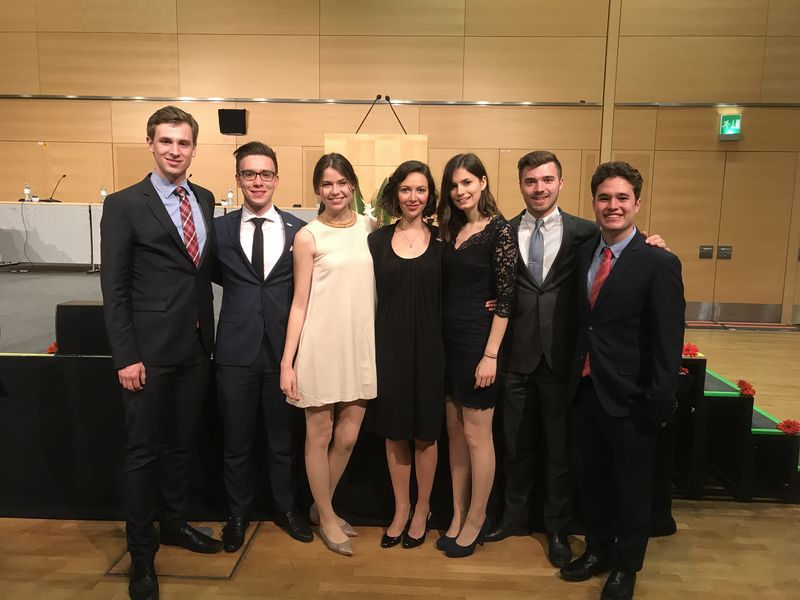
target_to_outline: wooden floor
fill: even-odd
[[[434,532],[423,547],[412,550],[379,548],[380,528],[362,528],[354,544],[356,555],[350,559],[330,553],[317,538],[311,545],[295,542],[269,522],[259,525],[241,554],[204,556],[164,547],[157,558],[163,600],[327,599],[352,598],[429,599],[598,599],[603,580],[599,578],[583,583],[562,582],[544,558],[542,536],[515,538],[479,547],[472,558],[448,560],[433,548]],[[676,500],[673,512],[680,530],[673,536],[651,540],[645,566],[638,579],[636,597],[655,599],[800,599],[800,505]],[[0,600],[124,600],[127,596],[124,529],[121,523],[105,522],[0,519]],[[711,331],[689,331],[685,337],[707,355],[711,369],[731,380],[746,378],[757,390],[757,403],[779,418],[800,418],[800,379],[795,359],[800,351],[800,334]],[[573,541],[576,554],[583,549],[578,537]],[[209,524],[218,535],[220,524]]]

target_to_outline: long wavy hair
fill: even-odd
[[[428,199],[422,213],[423,217],[429,217],[435,213],[438,197],[434,180],[429,167],[424,163],[414,160],[410,160],[400,164],[390,176],[377,203],[381,210],[393,217],[401,217],[401,210],[399,204],[398,192],[402,182],[412,173],[420,173],[426,178],[428,187]]]
[[[486,187],[481,193],[477,207],[481,215],[490,217],[500,214],[494,197],[490,190],[488,175],[484,166],[478,157],[473,153],[455,155],[449,160],[444,169],[441,188],[441,198],[437,212],[437,218],[441,237],[446,241],[456,238],[457,234],[467,222],[466,214],[454,204],[451,195],[451,191],[453,187],[453,177],[456,170],[463,168],[479,179],[486,178]]]

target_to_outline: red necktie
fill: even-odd
[[[200,251],[193,219],[192,208],[185,190],[181,185],[175,188],[175,194],[180,198],[180,212],[183,229],[183,237],[186,248],[195,265],[198,266],[200,258]]]
[[[589,298],[590,309],[594,307],[598,296],[601,289],[607,279],[611,269],[612,250],[606,245],[601,252],[601,263],[595,275],[592,286]],[[587,352],[581,376],[585,377],[590,374],[589,355],[588,350]]]

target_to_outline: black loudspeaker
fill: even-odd
[[[84,301],[75,300],[58,304],[56,308],[56,333],[57,355],[66,355],[111,356],[111,350],[106,331],[104,320],[103,306],[101,301]]]
[[[246,135],[246,109],[218,109],[219,127],[220,133],[230,135]]]

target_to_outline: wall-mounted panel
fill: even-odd
[[[598,102],[602,102],[605,48],[605,38],[599,37],[562,38],[530,37],[499,38],[491,37],[468,37],[465,41],[464,72],[464,100],[555,102]],[[547,56],[547,60],[537,61],[532,74],[532,58],[536,56]]]
[[[621,37],[620,41],[617,78],[616,102],[758,102],[760,98],[762,70],[764,55],[764,38],[748,37]]]
[[[466,0],[466,36],[605,36],[607,28],[609,0],[562,0],[555,2],[548,0],[529,0],[522,2],[518,0]]]
[[[110,2],[106,0],[70,0],[66,3],[62,0],[35,0],[37,29],[44,32],[104,32],[127,33],[174,33],[176,29],[176,13],[175,0],[127,0],[123,2]]]
[[[708,150],[731,151],[800,151],[800,109],[790,108],[767,108],[747,107],[741,109],[743,133],[739,141],[718,141],[720,112],[734,109],[698,108],[658,108],[656,144],[657,150]]]
[[[621,35],[652,36],[762,36],[766,34],[769,0],[671,0],[667,2],[660,0],[623,0],[622,7],[620,31]]]
[[[58,141],[111,142],[111,118],[110,103],[105,101],[47,100],[1,100],[0,105],[0,139],[11,141]]]
[[[248,136],[239,139],[240,143],[256,139],[272,145],[285,146],[324,146],[324,133],[355,133],[370,105],[301,104],[238,103],[236,107],[249,109]],[[381,102],[375,106],[361,129],[361,133],[403,133],[390,109],[385,103]],[[400,105],[396,107],[397,113],[409,134],[419,133],[419,106]]]
[[[148,120],[153,113],[167,104],[167,102],[141,102],[119,101],[111,103],[111,118],[113,142],[118,143],[136,143],[144,145],[146,141],[146,125]],[[174,102],[173,105],[191,114],[199,124],[198,145],[213,144],[234,144],[236,140],[235,136],[224,135],[219,132],[218,109],[231,108],[235,107],[234,103],[186,102]]]
[[[623,108],[615,110],[614,117],[612,139],[612,148],[617,149],[629,149],[633,150],[646,149],[651,149],[655,147],[656,126],[658,108]]]
[[[224,34],[293,35],[319,35],[319,0],[294,0],[290,3],[283,0],[229,0],[222,2],[215,0],[177,0],[178,33]],[[259,56],[273,59],[273,51],[266,47]]]
[[[23,188],[26,183],[30,186],[32,194],[47,198],[49,191],[46,184],[44,154],[41,146],[35,142],[0,142],[0,201],[14,201],[23,197]]]
[[[326,35],[343,35],[347,36],[370,35],[396,36],[400,35],[427,36],[464,36],[464,0],[405,0],[401,2],[376,2],[372,0],[320,0],[321,34]]]
[[[371,99],[380,93],[396,99],[421,100],[462,100],[463,62],[463,38],[437,37],[322,36],[320,44],[320,98]]]
[[[145,96],[162,96],[173,97],[179,95],[178,82],[177,36],[173,34],[41,33],[39,36],[40,86],[42,94],[51,94]]]
[[[661,235],[669,247],[682,261],[686,301],[692,302],[712,302],[714,295],[714,286],[717,260],[713,259],[699,259],[699,245],[717,245],[725,165],[725,152],[682,152],[660,151],[655,153],[652,190],[652,205],[650,219],[650,230]]]
[[[67,175],[58,186],[54,197],[64,202],[94,202],[99,200],[99,192],[102,186],[111,187],[113,183],[112,149],[110,143],[92,143],[54,142],[44,146],[45,166],[45,174],[48,197],[62,175]]]
[[[0,32],[36,32],[36,8],[35,3],[30,0],[3,0],[3,9],[0,13]]]
[[[0,33],[0,94],[39,94],[38,55],[36,33]]]
[[[420,110],[420,133],[428,135],[430,148],[474,147],[487,148],[523,148],[528,147],[573,149],[600,148],[601,108],[509,107],[481,106],[422,106]]]
[[[767,37],[766,42],[764,69],[761,100],[765,102],[788,103],[800,103],[800,36],[796,37]]]
[[[496,194],[499,206],[505,217],[509,219],[515,216],[525,209],[525,203],[520,191],[517,163],[522,156],[537,148],[517,149],[510,149],[502,148],[499,154],[499,168]],[[580,186],[581,158],[581,150],[559,150],[547,148],[556,154],[562,166],[562,175],[564,179],[564,186],[558,198],[558,206],[570,214],[577,215]]]
[[[782,302],[797,157],[796,153],[758,152],[727,153],[719,242],[733,247],[732,260],[718,261],[714,302],[778,305]]]
[[[319,98],[318,36],[198,35],[179,35],[180,92],[181,96],[202,97],[285,98]]]
[[[772,36],[793,36],[800,35],[800,4],[795,0],[769,0],[769,18],[768,22],[767,35]]]

